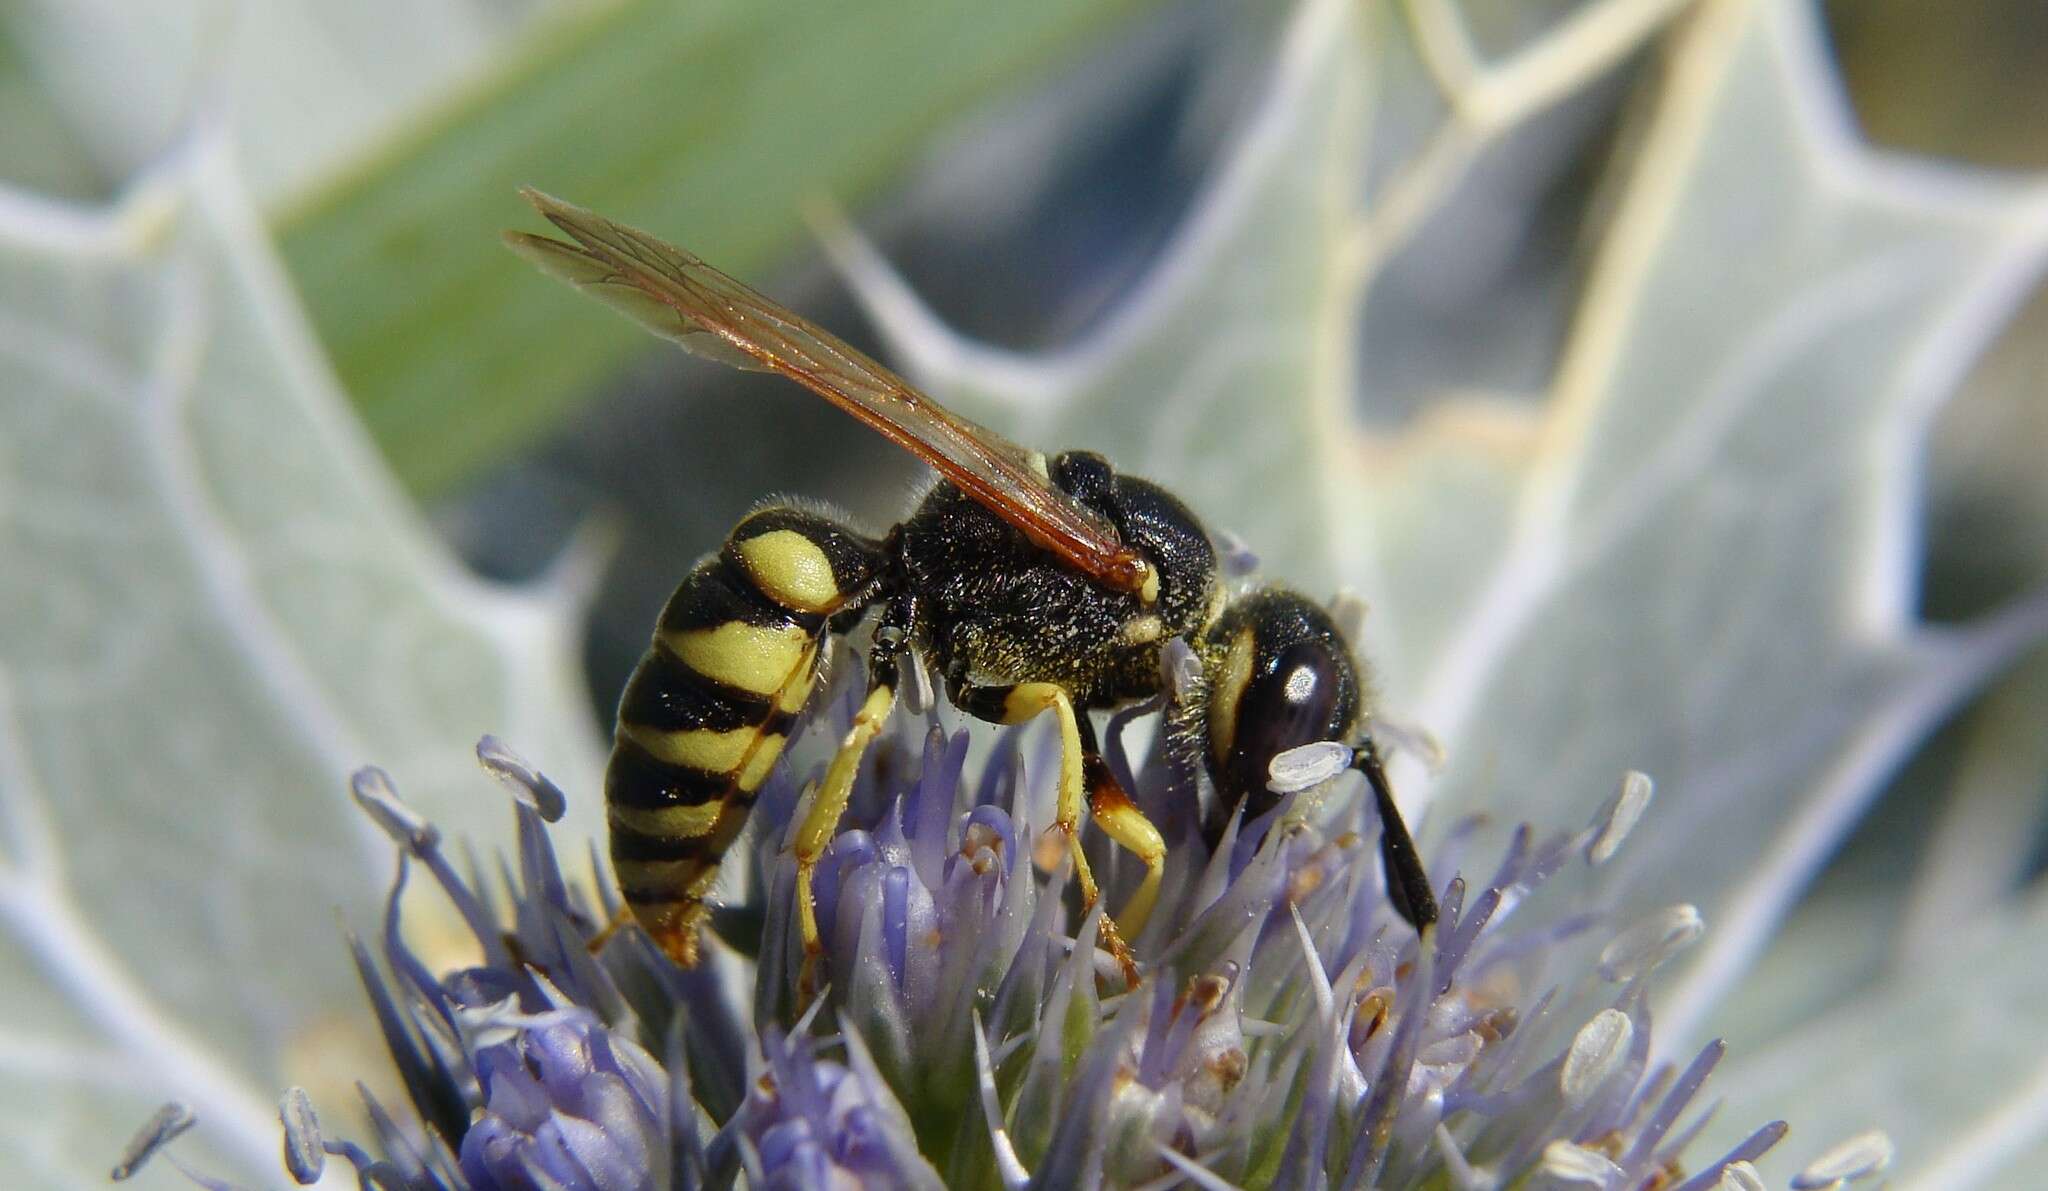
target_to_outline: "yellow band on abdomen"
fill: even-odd
[[[716,825],[725,808],[721,800],[698,805],[649,808],[611,806],[608,812],[611,822],[644,835],[666,838],[693,838],[708,834]]]
[[[836,610],[844,600],[825,552],[807,536],[792,529],[778,529],[736,542],[735,549],[758,590],[783,606],[804,612],[825,613]]]
[[[633,741],[657,759],[712,774],[729,774],[738,769],[747,759],[750,751],[760,738],[760,728],[748,726],[725,731],[702,729],[665,731],[623,721],[618,727],[618,734]]]
[[[765,696],[775,696],[803,663],[812,635],[797,624],[770,629],[733,620],[708,629],[694,629],[664,634],[667,645],[691,668],[706,677],[744,691]]]

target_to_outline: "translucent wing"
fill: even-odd
[[[695,353],[743,368],[780,373],[810,388],[920,458],[978,502],[1083,572],[1121,591],[1140,592],[1150,579],[1150,564],[1123,545],[1111,527],[1052,485],[1026,450],[950,412],[853,347],[680,248],[528,188],[522,194],[574,244],[519,232],[506,233],[507,244],[546,271],[584,289],[652,330]]]

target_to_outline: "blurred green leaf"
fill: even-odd
[[[481,733],[501,732],[579,790],[594,789],[599,754],[576,666],[573,565],[551,589],[524,594],[472,580],[431,539],[345,411],[222,144],[201,139],[110,210],[0,191],[0,1007],[0,1149],[49,1186],[98,1182],[129,1132],[164,1098],[193,1104],[220,1159],[251,1183],[276,1179],[275,1089],[322,1078],[324,1047],[366,1048],[360,998],[332,913],[364,926],[391,871],[390,847],[348,800],[348,772],[369,761],[389,767],[420,811],[486,850],[509,842],[510,805],[468,757]],[[577,798],[567,839],[596,833],[598,800]]]
[[[661,229],[731,271],[756,272],[787,250],[808,200],[857,200],[891,177],[924,138],[975,99],[1027,74],[1124,20],[1146,0],[1076,0],[996,6],[937,6],[905,0],[849,5],[830,0],[647,2],[606,6],[537,30],[526,53],[452,108],[282,220],[283,251],[346,387],[402,479],[416,492],[434,494],[532,440],[645,343],[623,324],[558,331],[557,324],[576,315],[575,297],[541,284],[497,242],[500,227],[532,223],[514,188],[530,183],[625,220]]]

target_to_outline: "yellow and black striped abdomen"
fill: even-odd
[[[733,531],[720,553],[700,563],[669,598],[648,651],[630,679],[621,702],[606,784],[612,859],[624,901],[638,921],[677,963],[694,965],[706,900],[725,852],[743,828],[757,792],[777,760],[816,677],[830,617],[865,604],[884,560],[879,546],[819,515],[780,506],[758,510]]]

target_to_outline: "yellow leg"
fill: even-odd
[[[1117,917],[1121,927],[1135,937],[1142,932],[1155,905],[1164,869],[1166,846],[1158,830],[1113,779],[1100,758],[1091,756],[1088,760],[1092,814],[1096,823],[1113,841],[1138,857],[1146,866],[1146,877]]]
[[[1014,685],[1004,695],[1000,715],[1005,723],[1021,723],[1046,710],[1055,712],[1062,743],[1054,826],[1066,839],[1081,892],[1084,916],[1100,899],[1100,892],[1082,848],[1079,831],[1090,764],[1083,748],[1076,712],[1066,689],[1052,683],[1031,682]],[[1127,813],[1114,813],[1115,829],[1098,813],[1098,819],[1115,840],[1124,843],[1122,832],[1138,838],[1131,821],[1144,825],[1162,865],[1164,847],[1159,835],[1110,780],[1107,785]],[[1115,921],[1105,910],[1100,924],[1101,938],[1118,962],[1129,986],[1136,987],[1139,979],[1136,963]],[[1148,877],[1134,900],[1142,920],[1149,912],[1157,891],[1157,870],[1148,858]],[[1092,766],[1102,765],[1098,757]]]
[[[797,866],[796,895],[805,955],[799,979],[799,998],[806,1001],[816,992],[813,980],[816,957],[823,951],[816,915],[813,888],[814,869],[831,839],[846,808],[862,757],[887,720],[895,701],[894,685],[879,683],[872,687],[825,775],[802,814],[793,846]]]

